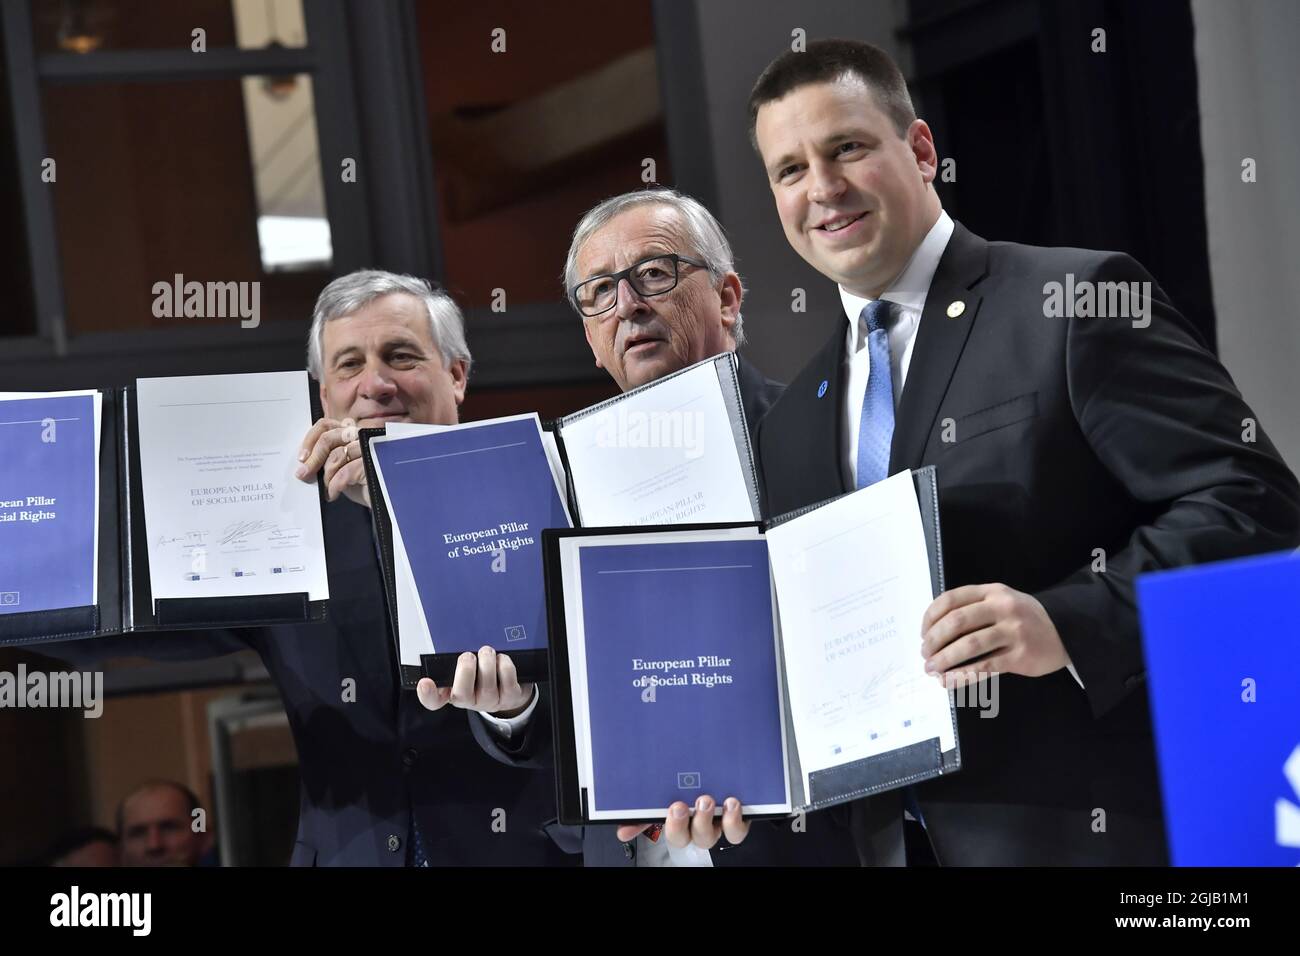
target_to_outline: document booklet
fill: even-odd
[[[535,414],[453,426],[390,423],[383,429],[362,429],[361,438],[392,631],[403,685],[412,689],[423,675],[443,684],[452,678],[459,654],[488,644],[510,655],[523,681],[547,678],[547,626],[541,564],[541,532],[581,523],[612,526],[758,520],[759,509],[756,478],[733,353],[725,353],[542,427]]]
[[[17,615],[95,606],[98,598],[99,472],[103,395],[96,390],[36,394],[0,393],[0,615]]]
[[[372,513],[385,519],[377,527],[386,578],[391,579],[390,612],[400,662],[443,683],[449,682],[460,654],[489,644],[510,654],[522,681],[545,677],[546,620],[540,545],[543,528],[570,528],[567,508],[537,415],[532,414],[453,426],[393,426],[392,434],[374,434],[367,444],[378,493],[371,491]]]
[[[961,763],[952,693],[923,671],[919,626],[926,607],[943,588],[933,467],[902,474],[770,523],[549,531],[544,538],[560,821],[567,824],[661,820],[671,803],[709,793],[719,802],[735,795],[748,815],[777,815],[824,807],[957,770]]]

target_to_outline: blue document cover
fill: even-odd
[[[93,395],[23,399],[0,402],[0,615],[90,605],[94,603],[94,590],[97,452]]]
[[[1300,556],[1282,554],[1144,575],[1138,579],[1138,594],[1172,863],[1182,866],[1300,866],[1300,629],[1296,616],[1300,585]]]
[[[437,653],[476,651],[485,644],[509,652],[547,647],[544,583],[540,552],[542,529],[571,527],[543,448],[536,418],[528,417],[394,441],[374,441],[372,451],[380,466],[389,503],[401,533],[423,611]]]
[[[740,541],[617,545],[585,548],[580,552],[586,679],[590,717],[594,798],[590,810],[615,811],[664,807],[680,799],[691,805],[703,793],[720,801],[734,795],[747,806],[785,803],[787,796],[769,571],[765,541]]]

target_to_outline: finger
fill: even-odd
[[[348,424],[349,419],[336,431],[340,444],[328,454],[325,466],[325,479],[327,484],[337,470],[361,459],[361,451],[357,428],[353,425]]]
[[[687,805],[680,800],[670,805],[668,815],[665,820],[663,833],[670,846],[677,848],[684,848],[691,842],[690,821],[690,811]]]
[[[466,651],[460,655],[453,680],[450,698],[451,703],[459,707],[466,708],[473,703],[478,657],[471,652]]]
[[[322,417],[313,424],[306,434],[301,442],[297,457],[299,462],[304,462],[323,433],[340,426],[340,421],[327,417]]]
[[[485,645],[478,652],[478,663],[474,707],[490,713],[500,709],[500,697],[498,683],[496,652],[491,646]]]
[[[433,711],[439,710],[447,704],[450,696],[450,688],[439,688],[430,678],[422,678],[417,684],[417,696],[421,704],[427,709]]]
[[[708,795],[701,795],[696,802],[696,808],[691,821],[691,838],[693,843],[701,848],[710,849],[716,844],[721,834],[720,826],[715,819],[714,812],[716,804],[713,798]]]
[[[954,608],[973,603],[982,599],[989,585],[968,585],[945,591],[932,602],[924,613],[921,624],[921,629],[923,634],[931,628],[934,623]]]
[[[327,492],[329,500],[334,500],[352,486],[365,484],[365,477],[364,462],[355,459],[336,471],[332,478],[327,478]]]
[[[325,431],[318,439],[306,458],[296,471],[295,475],[303,480],[310,480],[321,470],[333,450],[347,443],[342,440],[344,429],[340,426]]]
[[[964,636],[940,650],[927,660],[925,667],[927,673],[938,675],[954,669],[984,669],[972,667],[979,658],[1001,650],[1006,646],[1005,634],[1000,628],[989,626]]]
[[[744,820],[742,814],[742,804],[737,798],[729,797],[724,804],[725,809],[722,819],[722,832],[730,844],[736,845],[743,842],[749,831],[749,822]]]
[[[942,648],[963,636],[993,625],[997,622],[997,608],[993,603],[982,600],[975,603],[954,608],[937,620],[923,636],[922,645],[922,656],[930,657]]]
[[[522,706],[533,698],[534,684],[521,685],[518,680],[517,669],[509,655],[500,653],[497,657],[497,676],[500,695],[500,704],[503,709],[511,709]]]
[[[339,444],[329,451],[326,457],[322,473],[327,484],[339,468],[347,464],[350,459],[350,444]],[[345,433],[341,428],[335,432],[342,438]]]
[[[652,824],[642,824],[640,825],[622,825],[617,828],[617,839],[622,842],[626,843],[634,839],[638,835],[646,831]]]

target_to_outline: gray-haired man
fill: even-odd
[[[324,413],[303,442],[300,478],[309,481],[324,467],[330,499],[323,512],[331,597],[328,620],[318,624],[149,637],[139,635],[64,646],[76,658],[89,651],[106,656],[145,655],[160,658],[195,658],[254,648],[280,691],[297,747],[302,788],[298,832],[291,859],[294,865],[564,865],[574,862],[547,833],[555,813],[552,773],[511,768],[485,754],[479,736],[505,751],[544,746],[550,723],[510,714],[536,700],[533,687],[520,688],[507,659],[487,650],[462,661],[455,686],[420,700],[400,688],[384,618],[384,598],[368,510],[362,506],[356,428],[392,420],[455,424],[471,364],[460,311],[450,298],[418,278],[365,270],[335,279],[318,297],[308,348],[308,367],[319,379]],[[460,708],[505,712],[499,717],[464,713]]]
[[[565,263],[564,284],[570,303],[582,318],[584,332],[598,367],[605,369],[625,392],[717,354],[734,351],[745,342],[741,306],[744,290],[725,231],[699,201],[671,189],[657,188],[626,193],[605,200],[587,212],[576,226]],[[784,388],[737,354],[742,399],[751,432]]]
[[[308,371],[318,380],[323,414],[303,440],[297,477],[311,482],[322,468],[330,501],[344,493],[358,503],[368,503],[357,432],[361,427],[382,427],[388,420],[448,424],[458,420],[458,407],[464,399],[471,360],[458,307],[442,292],[433,292],[423,280],[376,271],[361,271],[336,279],[321,292],[315,308],[308,346]]]

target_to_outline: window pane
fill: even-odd
[[[276,43],[287,48],[306,46],[306,33],[301,0],[85,0],[32,0],[33,26],[37,51],[87,53],[97,50],[191,48],[193,29],[203,28],[207,49],[223,47],[260,48]]]
[[[242,78],[244,105],[258,210],[258,228],[262,267],[267,271],[297,271],[329,268],[332,256],[329,224],[326,216],[311,79],[307,76],[248,77]]]
[[[46,86],[42,91],[48,149],[57,162],[55,212],[70,334],[118,330],[240,324],[241,317],[229,306],[186,318],[175,294],[162,303],[154,285],[184,283],[256,283],[258,320],[304,319],[327,276],[329,256],[310,77],[209,79],[190,82]],[[250,309],[255,287],[241,286]]]
[[[421,4],[417,6],[425,91],[433,150],[446,286],[466,307],[492,307],[495,288],[504,290],[508,305],[564,301],[559,275],[572,231],[582,213],[609,195],[644,187],[645,160],[654,160],[654,182],[671,183],[653,42],[654,26],[650,0],[621,0],[614,18],[608,0],[567,0],[561,17],[553,4]]]

